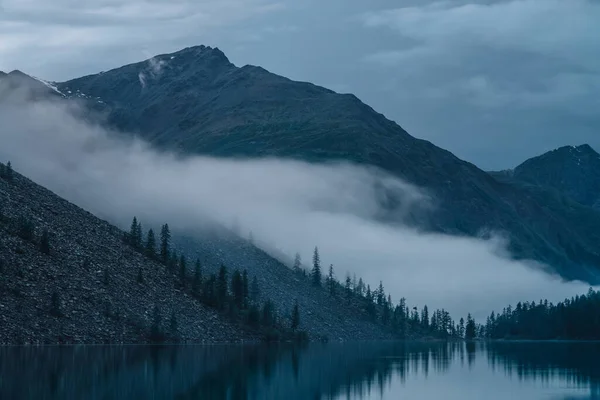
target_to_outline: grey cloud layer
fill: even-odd
[[[534,266],[508,260],[503,255],[503,243],[498,239],[486,241],[421,233],[403,226],[392,226],[375,222],[372,217],[380,212],[376,183],[392,188],[403,194],[406,211],[420,206],[428,195],[417,188],[381,173],[349,165],[319,165],[277,160],[238,161],[200,157],[180,159],[170,154],[156,152],[138,140],[125,141],[97,126],[90,126],[73,116],[78,108],[48,103],[24,104],[17,99],[10,105],[4,104],[0,109],[4,129],[0,133],[0,158],[11,160],[17,170],[96,214],[126,226],[133,213],[155,224],[167,221],[177,227],[197,227],[205,224],[207,215],[227,225],[236,218],[247,233],[251,229],[258,244],[268,249],[275,249],[290,256],[299,250],[304,260],[310,260],[313,247],[319,245],[324,265],[333,263],[340,280],[348,272],[362,277],[374,287],[381,279],[395,301],[404,295],[413,304],[444,307],[457,315],[473,312],[480,317],[493,309],[498,310],[509,302],[542,298],[558,299],[587,291],[587,286],[579,283],[564,283],[541,272]]]
[[[333,0],[329,1],[255,0],[148,1],[100,0],[87,2],[27,0],[3,0],[0,16],[0,70],[20,68],[44,78],[58,80],[95,72],[195,44],[219,45],[236,64],[259,64],[277,73],[353,93],[400,124],[415,136],[427,139],[487,169],[512,167],[526,158],[562,145],[588,143],[600,150],[600,118],[596,111],[600,106],[600,46],[597,23],[600,19],[600,2],[593,0],[419,0],[393,1]]]

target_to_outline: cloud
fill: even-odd
[[[282,4],[268,0],[157,0],[153,1],[143,0],[100,0],[74,3],[70,0],[60,0],[49,2],[37,0],[4,0],[0,21],[0,69],[13,69],[25,64],[31,66],[35,74],[39,75],[40,62],[35,60],[41,51],[44,55],[43,65],[47,66],[62,62],[65,57],[82,57],[97,59],[101,53],[107,52],[113,55],[126,53],[139,55],[140,49],[150,44],[156,52],[175,50],[186,45],[197,45],[209,33],[214,33],[243,21],[279,10]]]
[[[366,71],[382,80],[380,85],[387,88],[386,100],[381,102],[381,110],[386,113],[401,114],[400,123],[412,133],[426,138],[485,168],[502,168],[513,167],[527,158],[566,144],[588,142],[598,148],[600,141],[595,133],[600,125],[596,110],[600,104],[597,94],[600,87],[600,43],[597,39],[597,22],[600,18],[600,2],[589,0],[562,1],[558,0],[454,0],[450,1],[422,2],[400,7],[392,5],[386,9],[361,14],[360,20],[365,31],[395,37],[363,52],[362,61]],[[572,133],[567,137],[563,134],[567,130]],[[402,113],[393,110],[407,110]]]
[[[256,242],[268,250],[276,250],[291,257],[298,250],[304,260],[310,260],[314,246],[319,246],[324,267],[333,264],[338,278],[343,279],[346,273],[359,275],[375,288],[381,279],[395,302],[403,295],[412,304],[444,307],[458,316],[470,311],[481,317],[494,309],[499,310],[510,302],[547,298],[554,301],[587,291],[587,285],[575,282],[565,283],[542,272],[536,264],[512,261],[505,257],[501,239],[481,240],[423,233],[404,225],[393,225],[377,222],[376,217],[384,216],[380,187],[395,191],[403,205],[395,213],[395,220],[400,220],[411,212],[427,212],[429,193],[376,170],[345,164],[313,164],[277,159],[245,160],[219,159],[207,157],[182,157],[154,150],[140,140],[128,140],[97,125],[90,125],[77,118],[77,107],[54,103],[25,103],[15,100],[0,106],[0,117],[4,128],[0,134],[0,157],[11,160],[16,170],[90,211],[126,227],[133,214],[156,225],[166,221],[179,229],[202,226],[207,223],[207,216],[227,225],[237,218],[245,232],[252,231]]]
[[[486,4],[470,2],[466,4],[458,4],[446,1],[419,7],[406,7],[366,14],[364,18],[365,25],[369,27],[385,26],[426,45],[451,45],[454,50],[478,45],[540,53],[547,56],[558,57],[578,66],[600,68],[600,61],[594,55],[600,51],[600,44],[596,36],[597,22],[600,18],[600,3],[587,0],[575,0],[567,2],[559,0],[511,0]]]

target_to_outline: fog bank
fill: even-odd
[[[237,219],[245,235],[251,230],[257,242],[266,248],[275,248],[291,257],[298,251],[308,263],[315,245],[319,246],[324,270],[332,262],[338,279],[343,280],[346,273],[355,274],[374,287],[381,280],[394,301],[406,296],[410,305],[446,308],[457,318],[469,312],[481,317],[510,303],[547,298],[553,302],[587,291],[588,285],[576,282],[565,283],[540,271],[534,263],[512,261],[505,256],[504,243],[499,239],[483,240],[424,233],[404,225],[390,225],[374,220],[387,212],[382,207],[381,186],[394,192],[401,200],[401,206],[390,217],[400,221],[411,213],[426,213],[435,203],[428,192],[376,170],[340,163],[315,165],[296,161],[271,159],[253,160],[220,159],[208,157],[179,157],[173,154],[156,151],[142,141],[125,137],[79,119],[76,106],[49,102],[24,102],[22,97],[0,103],[0,158],[11,161],[17,171],[91,212],[126,227],[133,214],[152,224],[168,223],[176,229],[195,228],[207,223],[207,216],[227,226]]]

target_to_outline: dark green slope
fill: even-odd
[[[518,258],[531,258],[550,263],[565,276],[600,281],[593,272],[600,263],[597,244],[600,240],[600,216],[590,208],[533,185],[502,181],[426,141],[413,138],[400,127],[351,95],[344,95],[307,83],[295,82],[255,66],[235,67],[220,50],[199,46],[102,73],[58,84],[60,91],[76,93],[96,109],[107,113],[109,124],[124,131],[136,133],[160,148],[173,148],[186,153],[250,157],[275,156],[314,161],[341,159],[379,167],[429,190],[438,204],[428,221],[419,221],[429,230],[474,236],[487,229],[504,231],[510,235],[512,253]]]

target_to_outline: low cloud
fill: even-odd
[[[315,245],[319,246],[325,270],[331,262],[340,281],[348,273],[361,277],[374,288],[381,279],[394,301],[406,296],[410,304],[446,308],[457,317],[471,311],[481,317],[512,302],[545,298],[555,301],[586,291],[587,285],[575,282],[565,283],[544,273],[533,263],[511,261],[505,256],[504,245],[501,239],[482,240],[424,233],[402,224],[390,225],[376,220],[386,213],[382,208],[381,187],[394,191],[402,204],[392,216],[396,222],[415,212],[427,212],[432,194],[377,170],[346,164],[311,164],[279,159],[239,160],[204,157],[184,157],[156,151],[140,140],[129,139],[77,118],[78,107],[46,102],[26,103],[18,99],[0,104],[0,119],[4,128],[0,133],[0,157],[11,160],[16,170],[84,208],[125,227],[134,214],[153,224],[168,222],[178,229],[196,228],[214,220],[226,225],[237,219],[246,235],[251,230],[257,243],[268,250],[276,250],[290,257],[297,251],[309,262]]]

